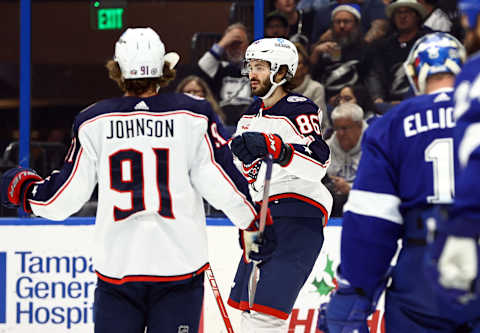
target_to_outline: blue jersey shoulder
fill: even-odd
[[[294,117],[300,114],[318,114],[318,106],[310,99],[304,96],[294,93],[289,93],[281,99],[274,105],[267,108],[263,108],[263,114],[268,115],[277,116]],[[258,98],[249,106],[244,115],[254,115],[258,113],[264,102],[259,98]]]
[[[407,137],[411,137],[433,129],[442,129],[451,125],[453,108],[453,91],[450,89],[442,92],[417,96],[407,99],[391,109],[383,116],[371,123],[366,132],[366,136],[381,141],[387,136],[393,139],[397,142],[402,142],[403,138]]]
[[[277,103],[274,111],[275,115],[291,116],[295,116],[301,114],[318,114],[318,107],[313,101],[306,97],[298,94],[293,93],[289,93]]]
[[[459,83],[463,82],[464,81],[468,81],[473,83],[475,80],[480,74],[480,52],[475,55],[469,58],[462,68],[462,71],[457,75],[456,82],[456,87],[458,87]]]
[[[478,92],[480,89],[480,52],[479,54],[470,59],[464,66],[456,79],[455,88],[455,116],[458,121],[466,122],[467,123],[478,122],[479,120],[478,110],[480,109],[480,100],[478,97]]]
[[[189,95],[180,93],[162,93],[148,98],[132,97],[120,97],[103,100],[91,105],[78,114],[75,120],[74,129],[76,129],[83,123],[88,120],[104,114],[113,113],[146,112],[167,112],[179,110],[184,110],[204,115],[211,119],[217,119],[208,101],[204,99]]]
[[[376,121],[367,129],[362,142],[362,150],[368,152],[362,156],[361,169],[357,174],[357,178],[362,180],[355,183],[354,187],[373,192],[394,194],[400,198],[404,208],[427,204],[428,198],[438,195],[434,191],[437,185],[433,176],[436,166],[432,161],[436,158],[437,149],[445,149],[447,153],[453,149],[452,140],[455,123],[453,112],[453,101],[452,90],[414,97],[403,102],[393,108],[384,116]],[[372,179],[369,169],[379,168],[380,166],[388,171],[388,177]],[[389,181],[393,185],[387,190],[383,189]],[[412,179],[422,179],[422,182],[412,182]]]

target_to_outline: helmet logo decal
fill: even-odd
[[[437,47],[432,47],[427,49],[428,55],[430,59],[437,59],[439,56],[439,48]]]

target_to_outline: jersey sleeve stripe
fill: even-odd
[[[267,306],[261,305],[255,303],[250,307],[248,302],[244,301],[237,302],[230,298],[229,298],[227,302],[230,306],[239,310],[245,311],[246,310],[252,310],[268,314],[273,316],[284,320],[288,319],[289,314],[280,310]]]
[[[329,160],[328,162],[327,160],[325,164],[320,163],[320,162],[313,159],[307,156],[297,152],[298,151],[294,151],[294,155],[295,155],[301,158],[308,160],[308,161],[318,165],[322,167],[323,168],[327,168],[329,164]]]
[[[103,281],[117,285],[120,285],[127,282],[164,282],[179,281],[189,279],[203,272],[211,266],[207,263],[197,270],[193,272],[185,274],[172,276],[164,276],[142,275],[132,275],[126,276],[120,279],[106,276],[97,271],[96,270],[96,275]]]
[[[469,160],[471,155],[480,145],[480,135],[477,134],[480,133],[480,123],[475,123],[469,126],[468,126],[466,130],[463,138],[460,144],[459,149],[458,155],[461,166],[465,167]]]
[[[71,172],[68,178],[58,190],[54,193],[50,199],[44,202],[37,201],[30,199],[29,202],[32,205],[43,206],[47,206],[54,202],[60,195],[68,186],[71,182],[78,168],[81,157],[83,153],[83,148],[80,148],[79,152],[78,152],[74,167],[73,168],[73,172]]]
[[[399,224],[403,224],[403,219],[400,213],[399,208],[401,201],[397,196],[389,194],[369,192],[367,191],[353,189],[350,192],[348,200],[344,207],[344,213],[348,211],[361,215],[374,217],[390,221]]]
[[[256,216],[256,212],[254,208],[249,202],[245,196],[241,193],[230,178],[223,169],[215,160],[213,149],[213,148],[207,134],[204,135],[205,139],[207,143],[210,153],[210,159],[213,165],[219,170],[222,175],[232,187],[236,193],[240,196],[250,209],[253,215]]]

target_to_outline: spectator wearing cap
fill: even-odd
[[[370,66],[368,53],[369,49],[364,41],[360,26],[361,15],[359,5],[355,4],[343,4],[337,6],[332,12],[331,23],[332,21],[332,38],[318,43],[312,47],[310,59],[312,66],[312,74],[313,78],[323,84],[326,90],[326,97],[328,105],[332,105],[339,91],[346,85],[354,85],[366,79],[366,75]]]
[[[278,37],[288,39],[289,27],[288,21],[286,16],[282,13],[277,10],[271,12],[266,16],[265,21],[264,36],[269,38]]]
[[[288,35],[289,39],[298,40],[298,36],[302,36],[307,39],[309,44],[312,41],[311,37],[313,26],[313,21],[315,16],[315,12],[311,11],[305,11],[296,7],[298,0],[274,0],[273,4],[276,10],[280,12],[286,16],[288,21],[289,27],[289,33]]]
[[[368,86],[372,98],[382,112],[389,108],[392,104],[396,104],[406,98],[412,96],[412,92],[404,71],[403,64],[415,42],[422,36],[431,31],[423,27],[423,20],[427,15],[425,8],[416,0],[398,0],[386,7],[386,15],[391,21],[394,30],[388,37],[377,44],[374,49],[372,68],[370,74],[371,81]]]
[[[388,30],[388,21],[385,14],[385,6],[382,0],[336,0],[325,5],[316,10],[314,24],[312,34],[312,38],[313,42],[323,41],[331,39],[332,31],[331,23],[324,19],[332,16],[332,11],[336,9],[339,5],[355,4],[359,6],[360,15],[361,17],[360,25],[364,38],[365,42],[370,43],[385,36]]]

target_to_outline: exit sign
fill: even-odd
[[[120,30],[124,28],[125,22],[125,9],[127,5],[127,0],[90,0],[90,25],[92,29],[97,30]]]
[[[104,9],[98,9],[97,13],[97,26],[98,30],[119,29],[123,29],[123,16],[124,8],[106,8]]]

